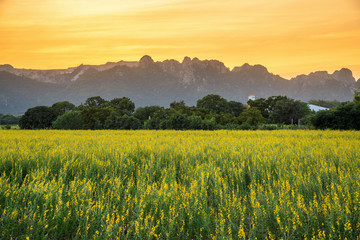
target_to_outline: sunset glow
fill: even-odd
[[[201,59],[218,59],[230,68],[247,62],[251,64],[261,64],[267,67],[269,71],[287,78],[318,70],[332,71],[345,67],[351,69],[356,78],[360,78],[360,0],[319,0],[315,1],[305,0],[247,0],[243,1],[227,0],[223,1],[207,0],[140,0],[136,1],[126,0],[79,0],[75,1],[65,0],[0,0],[0,64],[8,63],[18,68],[34,68],[43,69],[72,67],[81,64],[102,64],[110,61],[114,62],[122,60],[138,60],[145,54],[152,56],[154,60],[176,59],[181,61],[184,56],[197,57]]]

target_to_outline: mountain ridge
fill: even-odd
[[[1,82],[0,95],[0,113],[6,113],[21,114],[29,107],[35,104],[42,105],[50,105],[57,101],[68,101],[78,104],[85,101],[88,97],[99,95],[109,99],[126,96],[133,100],[137,106],[152,105],[168,106],[174,100],[185,100],[186,104],[194,105],[198,99],[208,94],[218,94],[225,98],[245,103],[247,94],[254,93],[257,97],[267,97],[275,95],[285,95],[292,98],[306,101],[313,99],[348,101],[352,99],[353,92],[360,87],[360,79],[356,81],[350,69],[345,68],[329,73],[325,71],[316,71],[307,75],[302,74],[288,80],[278,75],[269,72],[266,67],[258,64],[252,65],[246,63],[230,70],[223,62],[216,60],[200,60],[196,58],[184,57],[182,62],[175,60],[154,61],[150,56],[145,55],[138,61],[128,61],[110,62],[99,65],[82,65],[65,69],[38,70],[34,69],[18,69],[8,64],[0,65],[0,78]],[[37,96],[36,102],[30,95]]]

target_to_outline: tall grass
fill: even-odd
[[[0,131],[0,239],[7,239],[144,239],[305,239],[355,239],[360,237],[360,133],[351,131],[156,131],[5,131]]]

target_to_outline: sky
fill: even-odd
[[[245,63],[265,65],[271,73],[289,78],[319,70],[333,71],[345,67],[351,69],[356,79],[360,78],[360,0],[202,0],[28,0],[0,0],[0,64],[10,64],[18,68],[48,69],[74,67],[82,64],[102,64],[107,62],[128,61],[137,61],[144,55],[149,55],[156,61],[171,59],[181,61],[185,56],[219,60],[229,67],[240,66]]]

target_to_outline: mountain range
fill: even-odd
[[[128,97],[135,102],[136,107],[153,105],[168,106],[173,101],[183,100],[189,105],[195,105],[197,100],[208,94],[218,94],[227,99],[246,103],[248,94],[255,94],[256,98],[283,95],[304,101],[312,99],[352,101],[354,90],[358,90],[360,86],[360,79],[356,81],[349,69],[343,68],[333,73],[329,73],[325,71],[319,71],[289,79],[284,78],[269,72],[263,65],[250,65],[246,63],[239,67],[235,67],[231,70],[218,60],[201,60],[194,58],[185,57],[182,62],[174,60],[167,60],[160,62],[155,62],[151,57],[146,55],[138,61],[128,61],[110,62],[100,65],[82,65],[65,69],[45,70],[23,69],[15,68],[8,64],[0,65],[0,113],[23,114],[28,108],[41,105],[51,105],[56,102],[63,101],[68,101],[77,105],[83,103],[88,97],[99,96],[109,100],[115,98]]]

